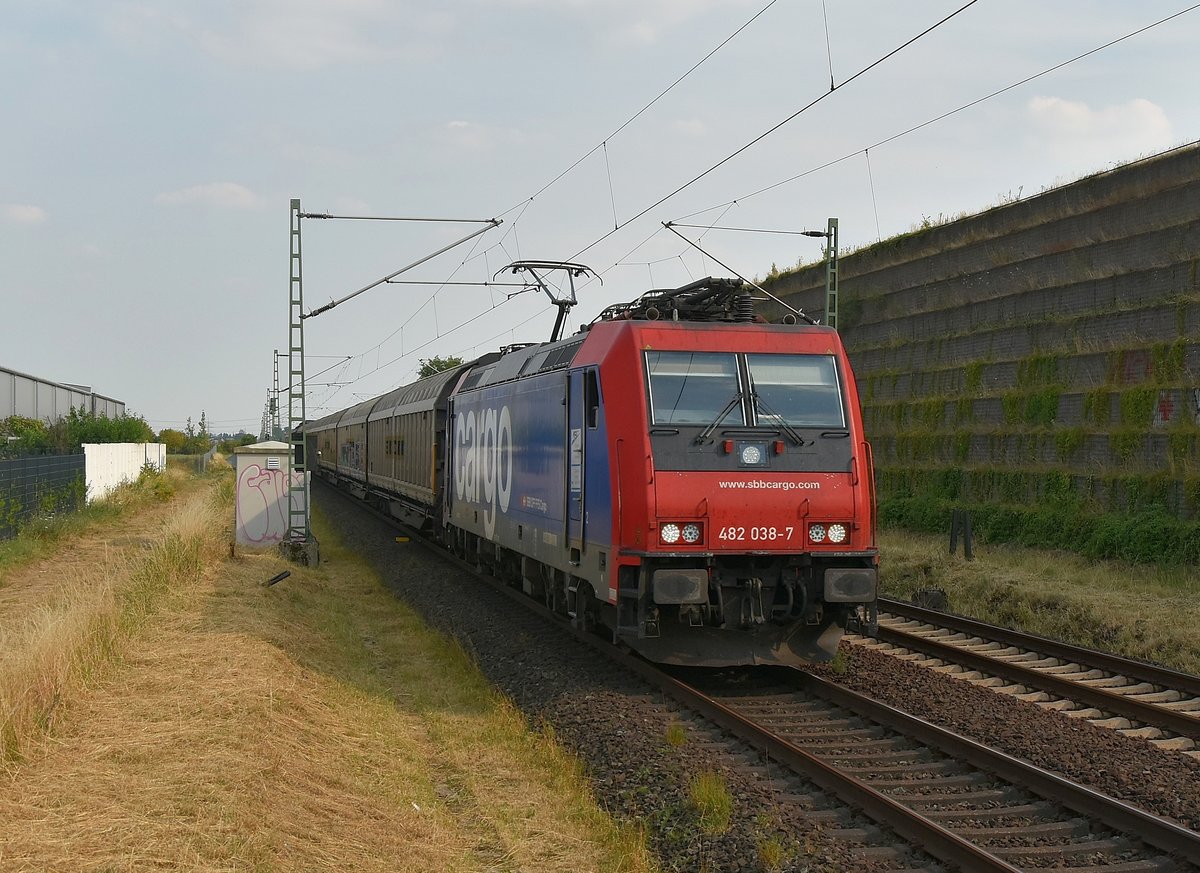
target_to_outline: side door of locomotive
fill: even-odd
[[[567,477],[567,542],[570,549],[572,563],[578,564],[586,545],[588,514],[586,509],[588,481],[586,473],[589,453],[604,451],[599,442],[599,377],[597,367],[587,367],[569,372],[568,380]]]

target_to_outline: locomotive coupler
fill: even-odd
[[[742,598],[742,627],[748,627],[752,624],[757,625],[765,623],[765,613],[762,601],[762,578],[754,577],[745,580],[747,592],[746,596]]]
[[[644,625],[644,637],[656,637],[660,636],[659,618],[660,614],[657,606],[652,606],[647,610]]]

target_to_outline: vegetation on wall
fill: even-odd
[[[1070,550],[1095,559],[1118,559],[1142,563],[1192,564],[1200,560],[1200,521],[1180,519],[1176,503],[1186,503],[1195,511],[1200,494],[1200,478],[1180,484],[1163,475],[1140,476],[1073,477],[1059,470],[1044,470],[1039,473],[1001,470],[979,470],[970,475],[958,469],[880,471],[880,490],[879,517],[881,524],[932,533],[949,532],[951,513],[958,508],[971,512],[974,533],[981,541]],[[1107,510],[1097,495],[1118,495],[1128,509],[1123,512]],[[1031,489],[1036,489],[1037,500],[1028,500]]]

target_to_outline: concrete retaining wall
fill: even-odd
[[[1048,480],[1060,485],[1065,475],[1083,497],[1103,509],[1126,510],[1148,493],[1180,518],[1200,516],[1200,146],[1195,144],[941,226],[926,227],[841,258],[839,324],[858,377],[883,500],[900,490],[915,494],[940,471],[961,472],[963,500],[1025,502],[1042,497]],[[815,317],[823,316],[825,271],[822,263],[771,280],[768,290]]]

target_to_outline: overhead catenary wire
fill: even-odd
[[[684,73],[636,112],[600,142],[558,174],[522,202],[504,211],[509,212],[521,205],[530,203],[598,151],[610,140],[621,132],[687,78],[779,1],[771,0],[744,23],[712,49]]]
[[[793,313],[813,324],[818,323],[802,311],[791,306],[753,281],[744,276],[703,249],[696,243],[674,229],[671,223],[664,222],[663,227],[675,234],[713,261],[762,293],[775,302],[789,310]]]
[[[861,69],[843,82],[834,86],[740,147],[710,167],[643,209],[571,256],[568,260],[574,260],[617,231],[640,218],[693,185],[789,123],[847,85],[855,81],[876,67],[885,62],[980,1],[970,0],[968,2]]]
[[[694,217],[733,204],[742,202],[853,158],[859,154],[888,144],[1045,76],[1146,32],[1200,8],[1199,2],[1094,48],[989,93],[868,145],[784,179],[729,200],[680,216],[680,220]]]
[[[877,232],[877,241],[881,239],[881,233],[878,209],[872,170],[870,160],[869,148],[863,150],[867,168],[868,178]]]
[[[826,0],[822,0],[822,11],[824,24],[826,45],[830,79],[830,90],[832,91],[836,89],[834,73],[832,61],[832,55],[829,26]]]

